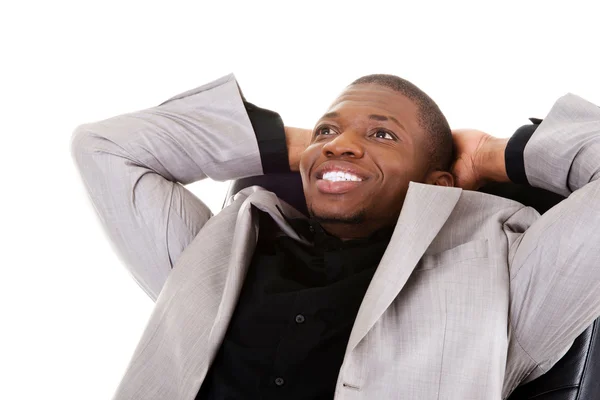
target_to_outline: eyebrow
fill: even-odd
[[[405,127],[394,117],[392,116],[388,116],[372,114],[373,115],[369,115],[369,119],[380,121],[386,121],[391,120],[393,121],[404,130],[406,131]]]
[[[328,118],[335,118],[339,117],[339,113],[335,112],[331,112],[324,114],[321,118],[321,119]]]

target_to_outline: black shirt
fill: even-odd
[[[259,239],[236,307],[223,342],[196,398],[200,400],[267,399],[332,399],[339,371],[353,324],[367,288],[390,240],[393,229],[392,225],[377,232],[368,238],[343,241],[326,233],[317,221],[310,219],[296,219],[288,221],[300,235],[312,242],[315,246],[308,246],[278,232],[277,225],[268,214],[260,211]]]

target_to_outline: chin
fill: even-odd
[[[366,220],[365,210],[351,210],[345,211],[338,208],[334,210],[330,209],[321,209],[317,206],[316,208],[311,204],[308,208],[310,216],[320,223],[358,224],[362,223]]]

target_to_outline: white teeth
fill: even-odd
[[[329,171],[324,174],[322,179],[335,182],[338,181],[362,181],[362,179],[352,174],[346,173],[339,171]]]

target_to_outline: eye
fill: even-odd
[[[328,136],[334,134],[336,132],[329,127],[325,126],[322,127],[319,127],[315,132],[315,136],[320,136],[318,135],[324,136]]]
[[[381,138],[389,140],[396,140],[395,136],[390,133],[389,132],[384,130],[379,129],[372,135],[378,138]]]

